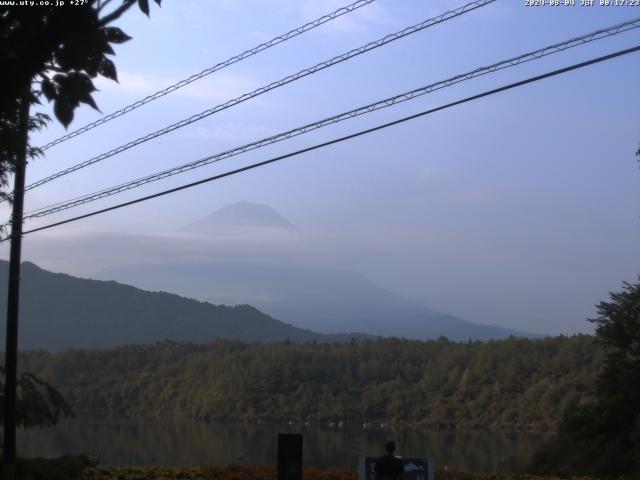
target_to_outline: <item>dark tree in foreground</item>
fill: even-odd
[[[59,392],[49,384],[30,373],[23,373],[18,380],[16,418],[16,424],[22,427],[41,427],[55,425],[61,417],[74,416],[73,412]],[[4,408],[4,369],[0,367],[0,419]]]
[[[149,14],[149,0],[84,0],[64,5],[35,6],[27,5],[0,5],[0,188],[7,186],[9,173],[14,173],[14,187],[12,196],[5,192],[2,196],[12,201],[11,235],[6,334],[3,436],[4,469],[3,474],[9,480],[14,478],[15,456],[15,431],[19,415],[19,389],[35,385],[36,377],[17,377],[18,319],[23,205],[26,161],[39,152],[29,144],[29,133],[46,125],[50,118],[41,112],[31,116],[31,106],[41,103],[42,97],[53,103],[53,110],[57,119],[66,127],[72,122],[75,108],[84,103],[98,109],[92,95],[95,90],[92,79],[99,75],[118,81],[114,63],[108,56],[114,53],[112,45],[125,42],[130,38],[119,28],[109,25],[137,4],[144,13]]]
[[[610,301],[600,303],[597,307],[599,316],[592,321],[597,324],[596,335],[605,352],[605,363],[596,381],[596,402],[566,411],[558,435],[535,454],[531,468],[538,473],[563,473],[593,475],[607,477],[640,478],[640,278],[637,284],[624,283],[623,291],[610,294]]]
[[[110,25],[136,4],[145,14],[149,15],[149,0],[88,0],[81,5],[47,6],[0,6],[0,188],[8,186],[8,176],[13,170],[25,139],[25,129],[31,131],[43,127],[50,118],[40,112],[31,116],[26,125],[21,113],[45,99],[54,103],[54,115],[66,128],[73,119],[75,109],[82,103],[98,108],[92,96],[95,89],[92,80],[99,75],[117,81],[116,67],[109,56],[114,54],[113,45],[123,43],[131,38],[120,29]],[[28,148],[29,158],[37,153],[37,149]],[[6,199],[7,193],[3,191],[2,196]],[[158,5],[162,0],[155,0]]]

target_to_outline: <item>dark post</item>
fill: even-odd
[[[8,289],[6,339],[5,358],[5,376],[3,441],[4,479],[13,480],[16,456],[16,403],[17,369],[18,321],[22,230],[24,191],[28,134],[29,102],[26,96],[22,99],[21,105],[18,132],[22,140],[17,154],[14,179],[13,207],[11,223],[10,254]]]
[[[278,457],[277,480],[302,480],[302,453],[303,439],[302,434],[278,434]]]

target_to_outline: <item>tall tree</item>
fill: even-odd
[[[110,56],[114,54],[113,45],[125,42],[131,38],[119,28],[111,25],[133,6],[137,4],[144,13],[149,15],[149,0],[82,0],[55,7],[53,0],[50,6],[0,6],[0,99],[0,188],[8,185],[8,176],[13,170],[24,139],[24,126],[31,130],[44,126],[49,117],[41,113],[33,116],[27,125],[19,118],[22,107],[40,104],[42,97],[54,104],[54,115],[66,127],[73,121],[74,111],[81,102],[98,109],[92,95],[95,90],[92,80],[99,75],[117,81],[116,68]],[[27,153],[33,154],[38,151],[30,148]],[[155,0],[159,6],[162,0]]]
[[[623,288],[620,292],[610,294],[610,301],[598,303],[598,317],[592,320],[597,325],[596,335],[605,352],[604,365],[596,380],[596,402],[566,411],[558,435],[534,456],[532,469],[540,473],[564,473],[594,475],[602,477],[638,478],[640,473],[640,278],[637,284],[624,283]]]
[[[74,416],[73,412],[61,394],[52,386],[31,373],[23,373],[17,381],[17,395],[16,424],[22,427],[41,427],[55,425],[61,417]],[[0,366],[0,418],[2,418],[4,405],[3,382],[5,371]]]
[[[5,383],[3,437],[4,465],[3,478],[13,479],[15,467],[15,435],[18,379],[17,372],[18,316],[24,184],[27,159],[39,152],[29,144],[29,132],[45,126],[50,117],[41,113],[30,116],[31,105],[40,104],[42,96],[52,103],[55,116],[66,127],[71,123],[76,108],[82,103],[98,108],[92,95],[95,89],[92,79],[100,75],[117,81],[116,67],[108,55],[115,54],[112,45],[122,43],[130,39],[122,30],[110,25],[136,4],[149,16],[149,0],[75,0],[70,2],[48,2],[48,6],[0,5],[0,169],[0,188],[7,186],[9,173],[14,173],[14,187],[12,196],[5,192],[3,196],[13,202],[11,225],[11,238],[5,358],[6,378]],[[162,0],[155,0],[158,6]]]

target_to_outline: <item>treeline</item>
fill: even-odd
[[[399,422],[426,428],[457,428],[540,429],[556,427],[564,410],[591,400],[595,376],[603,360],[592,336],[579,336],[539,339],[512,339],[486,342],[454,343],[443,339],[425,342],[391,339],[345,344],[250,344],[222,341],[201,345],[168,342],[145,346],[130,346],[104,350],[71,350],[59,353],[25,352],[20,359],[20,368],[34,373],[58,388],[77,415],[108,417],[127,416],[188,417],[196,419],[259,420],[289,420],[323,423]]]
[[[623,283],[623,290],[610,294],[610,301],[602,301],[597,306],[598,315],[593,321],[596,325],[596,339],[603,352],[603,364],[595,379],[595,394],[592,401],[571,407],[566,410],[555,436],[534,455],[530,469],[539,474],[556,474],[567,477],[567,473],[592,476],[596,478],[640,479],[640,276],[637,284]]]

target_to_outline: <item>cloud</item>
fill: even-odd
[[[253,78],[234,74],[217,72],[208,77],[194,82],[173,92],[172,94],[201,100],[216,101],[225,101],[256,89],[259,83]],[[141,97],[152,94],[169,86],[176,83],[181,79],[165,77],[161,77],[145,74],[120,71],[118,74],[119,84],[99,76],[95,82],[96,86],[100,91],[119,93],[130,93]]]
[[[387,26],[397,24],[397,19],[382,5],[378,3],[375,3],[365,6],[351,13],[342,16],[325,25],[325,27],[336,31],[346,32],[362,31],[375,26]],[[341,0],[326,0],[322,1],[312,0],[307,0],[300,3],[300,10],[305,21],[310,21],[337,9],[345,5]]]
[[[213,236],[207,236],[177,231],[155,234],[126,234],[100,231],[89,228],[77,228],[66,230],[52,230],[33,237],[25,249],[24,258],[54,271],[64,271],[74,274],[86,275],[111,265],[147,262],[165,263],[169,257],[174,261],[238,260],[256,257],[283,258],[304,257],[308,255],[307,245],[315,240],[315,236],[294,230],[269,228],[236,227],[227,229]],[[0,255],[5,258],[8,256],[8,248],[0,249]]]
[[[271,136],[277,133],[277,130],[263,125],[244,124],[229,122],[213,126],[205,126],[197,125],[190,129],[184,131],[183,135],[187,138],[202,140],[235,141],[252,141]]]
[[[182,91],[182,95],[198,99],[220,101],[227,100],[249,92],[255,90],[259,85],[257,81],[248,77],[239,75],[224,73],[215,73],[213,76],[202,81],[195,82],[179,90],[175,93]]]

